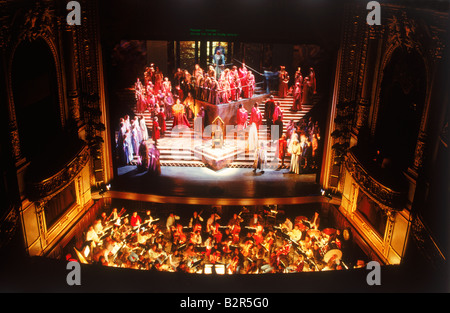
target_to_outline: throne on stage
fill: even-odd
[[[213,149],[217,148],[222,149],[224,144],[225,123],[224,122],[220,117],[221,116],[217,116],[212,123],[212,131],[211,135],[212,139],[212,147]]]

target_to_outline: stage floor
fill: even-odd
[[[304,174],[300,175],[288,173],[288,169],[267,169],[263,174],[258,170],[255,174],[252,169],[238,168],[227,168],[217,171],[204,167],[161,167],[161,176],[150,176],[145,173],[139,173],[136,166],[126,166],[118,169],[118,176],[112,184],[110,193],[114,197],[130,197],[130,194],[135,194],[136,200],[146,200],[145,195],[150,196],[147,200],[152,201],[151,195],[162,197],[161,201],[170,201],[175,202],[184,198],[190,199],[190,203],[215,204],[257,204],[279,204],[280,200],[286,204],[302,202],[300,198],[304,201],[316,201],[320,195],[320,187],[316,182],[316,174]],[[203,201],[195,202],[195,199],[203,199]],[[152,197],[157,202],[158,197]]]

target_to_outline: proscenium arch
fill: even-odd
[[[14,115],[10,117],[19,133],[19,143],[22,156],[29,157],[34,154],[37,147],[34,141],[38,139],[40,134],[43,141],[50,134],[45,131],[61,132],[64,128],[66,112],[64,98],[64,91],[60,61],[56,49],[51,40],[41,36],[33,40],[19,40],[14,46],[10,54],[9,71],[10,107]]]
[[[417,141],[420,134],[423,131],[424,121],[429,101],[430,81],[430,67],[427,60],[418,48],[409,49],[400,44],[396,44],[389,47],[382,60],[380,69],[377,80],[377,84],[374,96],[374,103],[371,114],[371,134],[376,144],[380,144],[380,136],[384,134],[387,142],[390,138],[387,136],[389,129],[394,130],[393,123],[406,123],[408,134],[406,137],[409,141],[409,147],[405,147],[404,151],[395,151],[404,154],[410,157],[403,169],[413,166],[413,159]],[[407,71],[410,71],[412,67],[419,69],[417,73],[412,73],[411,77],[403,77],[407,80],[412,78],[415,90],[407,92],[415,94],[415,98],[410,99],[416,101],[417,116],[408,115],[409,111],[405,109],[402,116],[400,111],[394,111],[407,104],[403,102],[392,103],[389,109],[389,102],[394,100],[387,96],[387,89],[394,86],[387,86],[387,84],[402,83],[395,80],[400,77],[393,77],[396,66],[401,66],[406,58],[410,61]],[[394,114],[398,114],[399,120],[394,119]],[[391,133],[395,140],[397,133]],[[389,116],[392,112],[392,118],[389,120]],[[407,119],[412,119],[408,125]],[[398,95],[398,91],[391,90]],[[394,144],[391,142],[391,149]],[[410,126],[414,126],[412,130]],[[410,152],[406,152],[409,148]]]

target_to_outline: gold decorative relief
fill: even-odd
[[[44,201],[51,198],[60,191],[73,181],[76,177],[82,170],[87,164],[90,158],[89,147],[86,145],[75,157],[71,162],[57,173],[51,177],[44,180],[40,182],[28,182],[27,187],[27,194],[30,200],[35,201]]]
[[[406,195],[402,192],[393,190],[375,179],[372,175],[368,173],[352,152],[349,152],[345,165],[349,173],[361,189],[374,201],[383,209],[386,211],[392,211],[401,210]]]

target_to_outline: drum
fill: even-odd
[[[334,257],[339,260],[342,258],[342,251],[337,249],[331,249],[325,254],[324,259],[323,259],[325,263],[328,263],[332,257]]]

